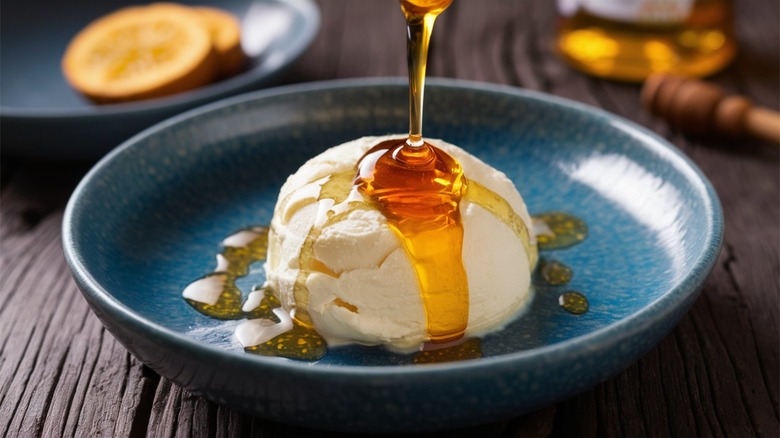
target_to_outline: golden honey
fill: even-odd
[[[407,25],[407,59],[409,79],[410,115],[410,124],[409,141],[412,146],[421,146],[422,140],[422,126],[424,87],[427,65],[427,61],[430,39],[436,17],[451,4],[453,0],[400,0],[402,10],[405,16]]]
[[[620,2],[615,0],[597,0],[573,10],[567,10],[566,4],[578,4],[564,0],[559,0],[560,19],[557,47],[564,60],[577,69],[597,76],[620,80],[638,82],[655,72],[667,72],[687,76],[704,76],[718,71],[732,60],[736,52],[731,3],[727,0],[629,0]]]
[[[359,160],[355,184],[359,189],[386,218],[390,227],[398,236],[415,269],[425,310],[428,339],[434,343],[447,343],[462,337],[468,325],[469,305],[468,282],[462,261],[463,229],[459,207],[467,182],[458,161],[443,151],[423,141],[422,132],[422,120],[424,89],[429,43],[436,17],[450,5],[453,0],[401,0],[401,7],[407,22],[407,48],[409,77],[410,129],[408,140],[386,140],[370,150]]]
[[[462,337],[467,327],[469,306],[468,283],[462,260],[463,228],[459,207],[467,183],[459,163],[441,150],[427,143],[420,147],[410,147],[405,140],[390,140],[379,144],[367,152],[359,162],[356,184],[359,189],[386,218],[390,227],[398,236],[416,271],[426,316],[428,337],[433,342],[448,342]]]

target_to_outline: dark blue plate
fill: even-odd
[[[721,208],[712,187],[690,161],[662,139],[644,129],[595,108],[515,88],[446,80],[431,80],[426,97],[426,134],[458,144],[508,174],[523,194],[532,214],[553,210],[571,212],[588,222],[591,236],[575,248],[541,253],[573,267],[575,277],[566,288],[537,285],[537,294],[529,311],[506,329],[483,338],[484,358],[445,364],[413,365],[408,356],[392,355],[379,348],[351,347],[332,350],[322,361],[311,364],[244,353],[231,338],[231,326],[197,314],[180,296],[186,284],[212,270],[221,239],[241,227],[269,223],[278,190],[287,176],[310,157],[331,146],[362,136],[404,132],[407,125],[407,87],[402,79],[340,81],[285,87],[238,97],[189,112],[144,131],[104,158],[84,179],[70,200],[64,221],[64,249],[73,274],[89,303],[106,326],[132,353],[162,375],[195,392],[241,410],[276,420],[319,428],[354,431],[408,431],[466,426],[516,415],[582,391],[623,369],[657,343],[689,308],[716,260],[722,237]],[[590,299],[590,311],[583,315],[568,314],[558,306],[558,296],[569,288],[581,291]]]
[[[0,63],[2,67],[0,78],[0,118],[3,152],[18,155],[64,159],[97,159],[126,139],[154,123],[210,101],[272,83],[311,43],[319,27],[319,12],[312,0],[186,0],[179,3],[216,6],[233,13],[242,23],[242,44],[250,59],[250,67],[241,74],[198,89],[168,97],[121,104],[95,105],[84,98],[67,84],[61,71],[60,63],[68,42],[92,20],[125,6],[140,3],[132,0],[81,0],[67,1],[35,0],[4,0],[0,17]]]

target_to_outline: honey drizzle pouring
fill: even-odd
[[[309,301],[309,294],[306,284],[309,274],[316,272],[334,277],[339,277],[314,256],[314,246],[325,228],[342,220],[351,212],[358,209],[370,209],[371,205],[352,196],[354,172],[350,170],[329,175],[321,185],[316,201],[320,202],[324,201],[333,206],[325,212],[326,218],[320,225],[316,224],[310,228],[303,242],[298,259],[299,269],[293,289],[294,303],[286,307],[291,310],[296,323],[308,327],[313,325],[306,309]],[[478,205],[486,210],[512,230],[522,243],[532,269],[536,264],[539,255],[535,246],[530,243],[530,232],[524,221],[504,198],[476,181],[470,180],[467,187],[463,190],[461,201],[465,201]],[[382,151],[383,145],[397,146],[403,143],[405,139],[395,139],[384,142],[372,149]],[[290,202],[289,198],[280,203],[284,206]],[[306,184],[314,184],[318,181],[311,181]]]
[[[311,318],[306,311],[309,299],[306,283],[310,273],[316,272],[335,277],[339,276],[314,257],[314,245],[324,228],[342,220],[354,209],[376,208],[387,218],[388,224],[398,237],[412,261],[417,274],[426,315],[428,336],[434,345],[429,344],[413,358],[415,363],[442,362],[482,357],[481,339],[475,338],[460,342],[468,323],[469,298],[467,277],[462,262],[463,229],[459,206],[462,199],[481,206],[509,227],[522,242],[532,270],[538,261],[537,247],[532,244],[527,225],[505,199],[475,181],[467,181],[458,161],[443,151],[422,140],[422,108],[428,45],[435,17],[449,6],[453,0],[400,0],[407,21],[410,88],[410,132],[407,139],[388,140],[370,149],[359,161],[356,175],[351,171],[331,174],[320,185],[317,202],[326,201],[330,206],[310,229],[302,245],[298,260],[300,269],[293,290],[294,303],[284,306],[269,290],[265,290],[259,306],[247,313],[241,309],[242,296],[235,283],[236,278],[247,274],[249,264],[265,259],[268,240],[266,227],[250,229],[258,236],[245,247],[227,247],[222,255],[228,266],[195,282],[218,291],[219,300],[213,305],[187,300],[197,311],[217,319],[263,318],[279,322],[272,310],[281,306],[290,312],[294,322],[292,329],[264,343],[245,348],[246,352],[313,361],[325,355],[327,348],[324,341],[314,329]],[[554,213],[536,217],[550,232],[545,241],[549,249],[566,247],[581,242],[588,233],[584,222],[572,216]],[[580,293],[570,292],[561,296],[561,307],[576,314],[587,312],[587,300]],[[356,190],[363,194],[371,203],[352,196]],[[360,309],[342,301],[342,306],[357,313]]]
[[[293,290],[294,303],[286,307],[295,322],[292,330],[260,345],[245,348],[249,352],[306,360],[316,360],[325,354],[326,346],[315,330],[306,309],[309,299],[306,283],[311,271],[338,277],[314,256],[314,244],[326,227],[340,221],[356,209],[375,207],[385,216],[391,229],[395,232],[413,263],[418,279],[426,315],[428,336],[432,343],[443,345],[422,351],[415,358],[416,363],[457,360],[482,356],[481,341],[476,339],[453,345],[465,332],[468,322],[469,302],[468,283],[462,260],[463,230],[459,206],[462,200],[480,205],[513,230],[524,246],[531,268],[536,265],[538,254],[527,226],[504,198],[476,182],[467,181],[457,160],[422,139],[422,108],[428,44],[436,16],[449,6],[453,0],[400,0],[408,25],[408,54],[410,85],[410,132],[408,138],[388,140],[373,147],[358,162],[356,175],[351,171],[332,174],[321,184],[317,201],[331,201],[323,219],[315,221],[304,240],[299,257],[299,271]],[[263,247],[263,254],[246,254],[248,260],[241,260],[221,285],[220,303],[213,307],[190,301],[193,306],[204,314],[221,319],[258,318],[276,319],[270,310],[283,305],[272,294],[266,293],[261,305],[252,312],[242,312],[239,306],[241,295],[234,282],[237,276],[245,275],[246,265],[265,256]],[[583,239],[586,234],[561,232],[559,237],[569,246]],[[539,217],[558,235],[555,217]],[[370,203],[351,196],[356,188]],[[258,244],[256,250],[267,244],[267,239]],[[577,236],[568,242],[569,233]]]
[[[397,234],[416,271],[426,317],[428,338],[434,343],[451,342],[462,337],[467,327],[469,307],[468,283],[462,259],[463,229],[459,207],[467,183],[459,163],[443,151],[423,141],[422,122],[424,87],[429,41],[436,17],[450,5],[453,0],[401,0],[401,6],[407,21],[407,51],[409,72],[410,128],[408,139],[385,141],[369,150],[358,163],[355,185],[386,218],[391,229]]]

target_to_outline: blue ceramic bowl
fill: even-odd
[[[402,79],[372,79],[308,84],[275,89],[230,99],[178,116],[137,135],[102,160],[81,182],[68,205],[63,227],[65,254],[79,287],[102,322],[134,355],[162,375],[192,391],[229,406],[271,419],[310,427],[349,431],[416,431],[467,426],[513,416],[576,394],[620,371],[654,346],[676,323],[694,301],[719,252],[723,227],[719,202],[709,183],[688,159],[656,135],[608,113],[570,101],[508,87],[447,80],[431,80],[426,95],[426,134],[456,143],[508,174],[523,194],[532,213],[554,210],[571,212],[589,223],[590,237],[577,247],[541,253],[574,268],[574,278],[566,288],[539,285],[529,312],[508,327],[483,339],[484,358],[443,364],[413,365],[408,356],[394,355],[379,348],[353,347],[334,349],[318,363],[305,363],[244,353],[231,338],[230,325],[201,316],[183,301],[181,291],[189,282],[211,271],[220,240],[240,227],[269,223],[278,190],[287,176],[310,157],[331,146],[360,136],[404,132],[407,125],[407,87]],[[568,314],[558,306],[558,295],[569,288],[583,292],[591,303],[585,315]],[[261,275],[241,285],[262,281]]]
[[[60,64],[68,43],[81,29],[97,18],[123,7],[140,4],[138,0],[72,0],[67,2],[48,0],[3,0],[0,28],[2,74],[0,78],[0,123],[2,127],[3,153],[69,160],[99,158],[118,144],[146,127],[186,110],[217,99],[271,84],[299,57],[312,41],[319,27],[319,12],[313,0],[182,0],[178,3],[215,6],[230,12],[241,21],[243,47],[249,58],[249,67],[245,72],[224,80],[190,91],[163,98],[107,105],[94,105],[69,86],[61,72]]]

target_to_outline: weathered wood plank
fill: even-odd
[[[180,411],[181,401],[182,389],[165,379],[161,379],[159,385],[155,394],[147,431],[147,435],[162,438],[175,436],[179,417],[191,413]]]
[[[113,436],[123,437],[128,436],[143,436],[149,420],[154,394],[160,378],[153,372],[151,377],[147,376],[142,365],[127,352],[123,352],[128,362],[127,366],[128,374],[125,378],[125,386],[118,416],[114,429]]]
[[[636,416],[642,418],[649,436],[670,436],[671,432],[668,421],[669,413],[665,399],[665,392],[671,388],[664,388],[663,376],[661,372],[661,367],[659,349],[655,348],[637,364],[637,375],[625,383],[626,388],[632,388],[636,381],[644,382],[639,389],[639,397],[640,409]]]
[[[0,369],[0,388],[3,392],[0,398],[0,432],[20,431],[23,424],[22,420],[30,402],[32,387],[41,376],[35,375],[36,379],[31,380],[36,364],[47,360],[49,354],[41,349],[47,345],[46,334],[51,323],[51,318],[38,318],[42,309],[49,309],[58,304],[57,295],[53,296],[54,302],[50,303],[48,294],[43,291],[56,291],[56,271],[42,271],[42,275],[24,275],[43,261],[49,261],[56,258],[60,250],[57,240],[58,232],[58,221],[55,216],[42,225],[41,240],[30,246],[33,251],[25,254],[16,253],[19,264],[12,265],[3,285],[10,297],[0,313],[0,326],[6,335],[3,345]],[[36,399],[36,403],[46,403],[46,400]],[[42,291],[38,293],[28,293],[28,291]],[[3,254],[3,258],[11,255]]]

